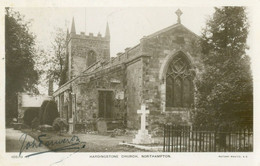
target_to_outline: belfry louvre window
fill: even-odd
[[[190,70],[191,68],[189,63],[185,57],[186,56],[181,53],[180,53],[173,58],[168,67],[166,74],[166,107],[183,107],[190,108],[193,103],[193,84],[192,80],[193,78]]]
[[[88,67],[94,63],[96,62],[96,56],[95,52],[91,50],[91,51],[88,52],[87,59],[87,65],[86,63],[87,67]]]

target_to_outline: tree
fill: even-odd
[[[37,67],[41,72],[41,79],[44,87],[48,87],[45,85],[48,85],[48,81],[51,79],[53,80],[55,84],[59,85],[59,86],[63,84],[64,81],[62,76],[64,73],[65,66],[66,48],[66,34],[64,30],[60,28],[56,28],[52,35],[53,37],[53,42],[52,40],[50,49],[39,49],[38,51],[39,53],[37,59]]]
[[[52,42],[52,49],[54,54],[56,58],[55,64],[58,64],[58,69],[55,70],[57,71],[53,71],[54,76],[56,76],[56,79],[59,80],[59,84],[60,86],[62,81],[61,79],[62,73],[64,70],[65,63],[66,51],[66,34],[64,30],[60,28],[59,27],[56,31],[55,35],[54,42]]]
[[[50,62],[52,64],[52,68],[48,71],[48,75],[51,76],[58,84],[60,87],[63,83],[62,75],[65,68],[66,49],[66,35],[65,31],[61,28],[56,28],[54,33],[53,34],[54,38],[52,44],[51,50],[50,51],[52,58]]]
[[[58,117],[59,117],[58,109],[57,108],[57,103],[56,105],[55,101],[52,100],[47,103],[49,104],[47,104],[43,114],[42,123],[45,124],[52,125],[54,120]]]
[[[34,62],[35,51],[34,47],[35,43],[34,41],[35,37],[29,30],[30,22],[25,22],[23,16],[21,16],[19,12],[15,12],[10,8],[6,8],[5,21],[5,49],[6,55],[5,53],[6,61],[6,118],[10,118],[17,117],[17,92],[31,92],[37,94],[38,92],[36,87],[38,79],[38,73],[35,67],[35,60]]]
[[[248,26],[247,18],[244,7],[222,7],[218,8],[215,8],[215,12],[212,19],[207,20],[206,27],[203,31],[201,44],[203,53],[202,57],[202,61],[204,65],[204,70],[196,81],[197,92],[196,95],[196,108],[194,124],[198,126],[202,126],[204,125],[218,127],[236,126],[240,127],[247,126],[252,126],[253,104],[253,91],[252,76],[250,66],[250,59],[246,52],[247,46],[246,42],[248,34]]]

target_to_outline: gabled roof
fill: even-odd
[[[170,26],[158,31],[147,36],[144,38],[150,38],[155,37],[161,34],[176,28],[180,27],[186,30],[194,35],[199,38],[201,38],[199,36],[187,28],[182,24],[178,23],[175,24]]]

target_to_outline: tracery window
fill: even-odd
[[[190,65],[186,58],[185,58],[183,54],[179,53],[181,54],[176,55],[170,63],[167,70],[166,75],[166,107],[184,107],[188,108],[192,106],[193,100],[193,87],[191,69]]]
[[[94,51],[92,50],[88,52],[87,57],[87,65],[86,63],[87,67],[88,67],[94,63],[96,62],[96,55]]]

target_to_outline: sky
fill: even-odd
[[[91,7],[93,8],[14,8],[24,15],[26,20],[32,20],[31,30],[37,37],[37,43],[39,47],[50,48],[51,42],[54,36],[53,33],[57,27],[62,28],[66,31],[67,27],[70,31],[72,19],[74,16],[77,35],[81,32],[85,32],[86,34],[93,33],[97,35],[99,31],[104,37],[106,24],[108,22],[110,30],[111,40],[111,56],[115,56],[119,52],[123,52],[125,48],[134,46],[139,43],[141,38],[176,23],[177,19],[175,12],[178,8],[172,7],[167,8],[159,7],[154,7],[146,8],[142,7],[136,8],[132,7],[118,8],[97,8]],[[181,17],[182,24],[198,35],[201,33],[201,28],[205,25],[205,21],[214,11],[213,7],[197,8],[189,8],[185,7],[181,9],[183,13]]]

